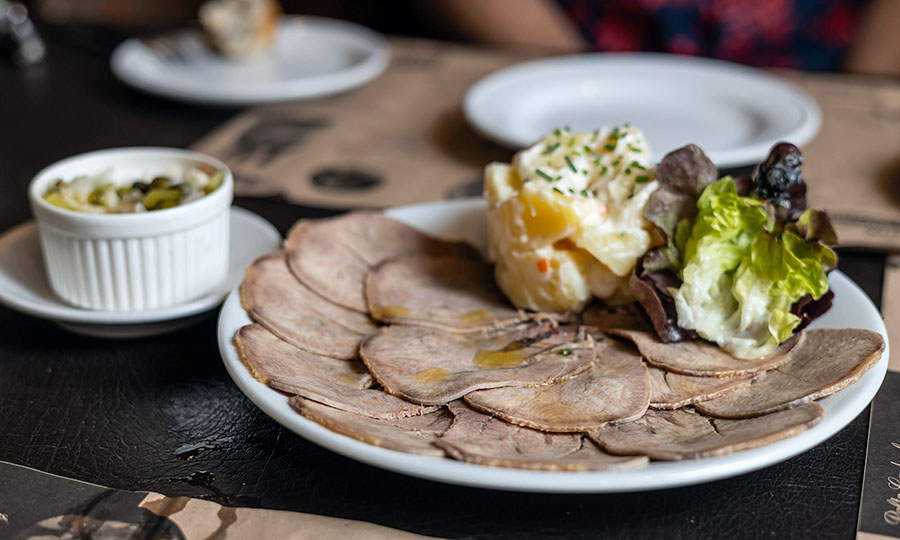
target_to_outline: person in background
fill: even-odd
[[[568,53],[588,50],[607,51],[652,51],[705,56],[763,67],[782,67],[820,71],[846,71],[871,74],[900,76],[900,0],[557,0],[431,0],[422,6],[432,21],[442,21],[445,29],[463,38],[479,43],[536,48]]]

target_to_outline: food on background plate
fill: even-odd
[[[162,174],[148,174],[128,182],[116,182],[111,179],[112,171],[93,176],[79,176],[71,180],[59,179],[46,190],[42,197],[49,203],[64,209],[88,213],[103,214],[122,214],[161,210],[189,203],[211,193],[221,186],[224,179],[224,171],[211,168],[192,167],[184,171],[172,171]]]
[[[516,154],[511,164],[491,163],[486,167],[484,190],[488,208],[489,247],[498,285],[515,306],[537,311],[580,311],[593,298],[615,300],[628,296],[628,279],[636,262],[652,245],[652,226],[641,216],[647,200],[657,187],[648,142],[638,129],[626,125],[612,129],[604,128],[592,133],[573,133],[566,129],[558,129],[533,146]]]
[[[201,5],[199,12],[199,20],[214,49],[229,59],[238,60],[252,59],[261,56],[271,50],[275,37],[279,20],[282,10],[278,0],[211,0]]]

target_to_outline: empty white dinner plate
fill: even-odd
[[[252,321],[241,305],[239,292],[236,288],[226,300],[219,315],[218,342],[225,366],[240,389],[264,412],[281,424],[310,441],[353,459],[400,473],[446,483],[515,491],[574,493],[644,491],[708,482],[734,476],[778,463],[818,445],[841,430],[864,410],[878,390],[887,370],[889,351],[887,334],[879,312],[861,289],[841,272],[833,271],[828,278],[835,295],[832,309],[811,324],[811,328],[864,328],[878,332],[886,339],[882,359],[857,381],[841,391],[818,401],[825,408],[825,416],[817,425],[792,437],[761,447],[716,457],[670,462],[652,462],[645,468],[632,470],[589,472],[558,472],[500,468],[455,461],[451,459],[409,454],[370,445],[337,433],[300,415],[290,407],[287,396],[256,379],[242,362],[233,342],[235,332]],[[486,207],[482,199],[463,199],[454,201],[421,204],[390,209],[385,213],[426,233],[447,239],[467,241],[482,249],[486,243]]]
[[[229,292],[241,282],[244,271],[258,256],[278,250],[281,244],[281,236],[277,229],[262,217],[244,209],[232,206],[230,213],[229,266],[227,277],[222,285],[210,293],[190,301],[158,309],[127,312],[83,309],[63,302],[53,293],[48,282],[41,253],[36,221],[28,221],[9,230],[0,235],[0,303],[27,314],[51,320],[74,332],[97,337],[124,338],[147,336],[170,331],[193,324],[204,313],[217,306]]]
[[[689,143],[696,143],[720,167],[734,167],[754,164],[763,160],[774,143],[783,140],[801,146],[811,140],[821,125],[821,110],[813,97],[783,79],[767,72],[727,62],[696,57],[643,53],[596,53],[533,61],[498,71],[480,80],[469,90],[464,103],[465,115],[473,127],[484,136],[508,147],[517,148],[529,146],[556,128],[567,126],[574,131],[591,131],[600,127],[628,123],[641,129],[647,135],[656,161],[668,152]]]
[[[317,97],[344,91],[362,85],[379,75],[389,63],[390,50],[385,38],[370,29],[348,22],[318,17],[283,16],[280,20],[272,51],[264,56],[242,61],[229,60],[210,49],[199,30],[184,30],[149,40],[129,39],[117,47],[111,58],[111,70],[122,81],[141,90],[171,98],[199,103],[222,105],[243,105]]]

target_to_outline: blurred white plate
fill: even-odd
[[[820,423],[799,435],[758,448],[718,457],[677,462],[652,462],[644,469],[608,472],[544,472],[488,467],[441,458],[408,454],[369,445],[339,434],[303,417],[291,409],[286,396],[257,381],[241,362],[232,341],[235,331],[251,322],[241,305],[237,289],[230,294],[220,313],[218,332],[219,347],[227,370],[240,388],[260,409],[286,427],[315,443],[353,459],[400,473],[447,483],[515,491],[576,493],[642,491],[702,483],[733,476],[775,464],[814,447],[838,432],[864,410],[879,388],[887,369],[889,352],[886,332],[879,313],[863,291],[843,274],[835,270],[829,278],[835,297],[832,309],[813,323],[811,327],[850,327],[870,329],[883,334],[886,344],[882,359],[858,381],[840,392],[819,401],[825,409],[825,416]],[[427,233],[445,238],[465,240],[484,248],[486,223],[484,202],[480,198],[393,208],[385,213]]]
[[[117,46],[111,57],[111,70],[122,81],[141,90],[175,99],[207,104],[228,105],[241,105],[318,97],[355,88],[378,76],[389,64],[390,50],[385,38],[371,30],[349,22],[317,17],[283,16],[280,21],[272,51],[267,55],[245,61],[231,61],[209,49],[199,31],[184,30],[159,39],[155,43],[165,43],[166,47],[153,47],[138,39],[130,39]],[[170,50],[170,55],[159,50]]]
[[[197,299],[165,308],[135,312],[89,310],[71,306],[55,296],[48,283],[39,244],[37,225],[34,221],[28,221],[11,229],[0,236],[0,303],[27,314],[51,320],[74,332],[100,337],[127,338],[158,334],[186,326],[196,321],[196,317],[213,308],[242,280],[244,271],[258,256],[278,250],[281,245],[281,236],[277,229],[262,217],[241,208],[231,207],[230,214],[229,270],[225,282],[215,291]]]
[[[647,53],[599,53],[547,59],[525,63],[498,71],[480,80],[469,91],[465,99],[464,112],[471,125],[485,137],[512,148],[528,147],[555,128],[568,126],[574,131],[591,131],[601,126],[614,126],[627,122],[643,130],[649,140],[656,162],[668,152],[689,143],[699,145],[718,167],[733,167],[754,164],[763,160],[774,142],[785,140],[801,146],[811,140],[821,125],[821,111],[814,98],[801,89],[770,73],[722,61],[701,58]]]

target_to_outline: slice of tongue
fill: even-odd
[[[807,336],[795,349],[790,362],[783,366],[761,375],[749,386],[716,399],[696,404],[697,409],[711,416],[727,418],[747,418],[780,410],[832,394],[848,386],[857,380],[880,359],[884,344],[882,336],[875,332],[859,329],[817,329],[804,331]]]
[[[274,388],[288,393],[305,397],[351,413],[378,418],[399,418],[419,415],[434,411],[436,407],[428,407],[409,402],[376,389],[370,389],[373,379],[361,362],[340,360],[316,355],[293,346],[281,340],[259,325],[251,324],[240,329],[234,339],[235,344],[242,361],[256,378]]]
[[[525,427],[516,426],[476,411],[455,401],[449,405],[455,417],[453,424],[434,444],[443,449],[454,459],[483,465],[535,470],[566,471],[604,470],[637,468],[647,465],[646,457],[625,457],[606,454],[589,441],[584,441],[581,434],[546,433]]]
[[[768,356],[750,360],[735,358],[715,345],[704,341],[685,341],[673,343],[662,343],[654,332],[649,331],[618,329],[608,329],[608,333],[626,338],[634,343],[648,363],[664,370],[680,374],[705,377],[738,377],[770,370],[785,364],[790,360],[792,350],[802,337],[802,333],[781,345]]]
[[[650,378],[651,392],[651,400],[650,407],[658,409],[675,409],[723,396],[733,391],[750,385],[752,375],[728,378],[708,377],[698,377],[673,373],[651,366],[648,370]]]
[[[414,402],[429,405],[445,404],[474,390],[507,386],[536,386],[576,374],[589,368],[594,357],[590,338],[573,328],[555,326],[549,323],[527,323],[513,327],[475,335],[450,333],[425,327],[397,325],[382,328],[363,342],[359,354],[378,382],[389,392]]]
[[[511,387],[474,391],[465,396],[465,401],[476,409],[515,424],[552,432],[579,432],[602,428],[610,423],[633,421],[644,414],[650,402],[650,383],[646,367],[637,353],[631,348],[601,336],[593,336],[598,340],[594,345],[596,358],[591,368],[573,377],[538,387]]]
[[[458,258],[479,260],[480,256],[474,248],[462,242],[450,242],[436,239],[423,234],[407,225],[376,212],[355,212],[334,218],[302,221],[293,227],[286,240],[285,247],[291,271],[305,284],[320,295],[339,305],[361,312],[368,311],[363,289],[365,277],[371,268],[385,260],[403,255],[443,255]]]
[[[452,416],[445,408],[422,416],[401,419],[385,420],[375,419],[339,410],[295,395],[289,401],[290,405],[303,416],[333,431],[372,445],[408,453],[440,457],[444,455],[443,451],[432,444],[440,433],[452,423]]]
[[[351,359],[356,357],[358,348],[363,338],[376,331],[376,325],[364,314],[336,305],[315,293],[297,280],[287,267],[284,254],[280,253],[262,257],[253,263],[247,270],[240,289],[242,304],[252,318],[289,343],[314,353],[336,358]]]
[[[474,332],[517,323],[528,318],[525,313],[515,309],[506,299],[495,284],[492,265],[482,261],[445,257],[404,256],[389,260],[376,267],[366,278],[366,295],[371,316],[382,322],[420,325],[451,332]]]
[[[823,408],[817,403],[808,403],[799,407],[751,419],[732,420],[711,418],[688,410],[650,410],[640,419],[634,422],[612,426],[589,433],[589,437],[610,453],[625,455],[645,455],[657,460],[676,460],[711,457],[762,446],[798,434],[819,422],[824,414]]]

